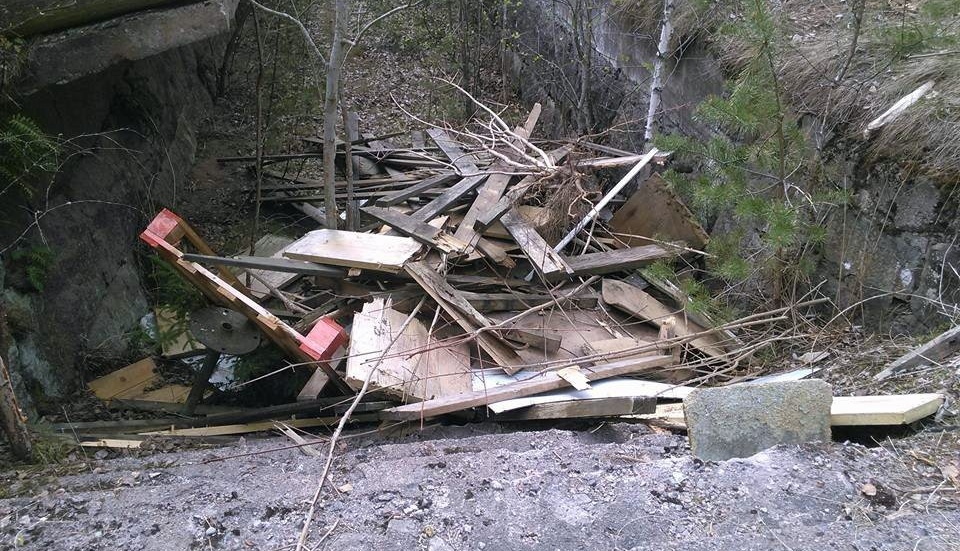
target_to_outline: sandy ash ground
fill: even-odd
[[[874,448],[850,443],[824,443],[775,448],[745,459],[704,463],[690,456],[685,437],[634,423],[596,423],[532,430],[489,423],[464,426],[438,426],[395,438],[360,436],[343,440],[330,485],[323,490],[309,545],[324,549],[680,549],[939,550],[960,549],[960,512],[957,508],[957,487],[945,479],[934,458],[939,450],[956,450],[957,432],[933,429]],[[71,473],[42,482],[43,473],[4,473],[3,484],[10,497],[0,500],[0,548],[76,550],[291,549],[300,530],[325,459],[282,448],[289,444],[281,438],[239,439],[223,447],[155,453],[139,457],[104,451],[77,459]],[[876,489],[875,496],[864,495],[866,483]]]

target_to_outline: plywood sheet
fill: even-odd
[[[396,273],[400,271],[405,263],[420,250],[421,245],[411,238],[326,229],[311,231],[304,237],[288,246],[283,255],[288,258],[311,261],[326,264]]]
[[[378,362],[408,316],[391,308],[389,300],[377,299],[364,305],[363,310],[355,315],[351,331],[350,354],[347,360],[346,382],[354,388],[359,389],[372,368],[376,370],[372,376],[370,389],[379,389],[386,394],[405,401],[415,402],[472,391],[469,350],[466,344],[436,347],[432,350],[416,355],[402,354],[427,347],[436,340],[436,336],[431,338],[427,327],[417,319],[412,320],[378,366]]]

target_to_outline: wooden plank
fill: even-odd
[[[540,275],[546,277],[556,277],[562,274],[571,274],[572,270],[566,263],[561,255],[555,251],[525,219],[517,213],[515,209],[512,209],[501,217],[501,222],[519,246],[525,255]]]
[[[443,130],[438,128],[430,128],[426,132],[440,148],[454,166],[463,174],[468,174],[475,173],[479,171],[471,156],[466,155],[458,144]]]
[[[578,391],[588,390],[590,387],[589,381],[577,365],[558,370],[556,374],[569,383],[572,387]]]
[[[231,435],[268,431],[274,429],[276,420],[240,424],[181,429],[171,429],[160,431],[143,432],[139,434],[145,436],[170,436],[193,437],[205,437]],[[306,428],[324,426],[334,426],[340,421],[340,417],[323,417],[319,418],[295,419],[283,420],[284,424],[297,428]],[[379,417],[375,414],[360,415],[352,416],[348,422],[353,423],[376,422]]]
[[[469,245],[439,228],[412,217],[406,215],[394,209],[372,206],[362,208],[361,210],[395,229],[400,233],[449,255],[458,256],[462,255]]]
[[[184,403],[192,387],[183,385],[171,384],[157,389],[145,392],[139,395],[127,398],[126,399],[151,402],[155,402],[175,404],[180,404]],[[212,394],[208,391],[205,396]]]
[[[524,397],[565,387],[569,384],[554,371],[537,374],[517,382],[455,396],[437,399],[384,410],[381,414],[386,419],[413,420],[435,416],[494,403],[505,400]],[[650,357],[620,361],[584,369],[587,380],[594,381],[631,373],[637,373],[668,365],[673,359],[668,356],[652,356]]]
[[[354,316],[351,333],[350,352],[346,364],[346,382],[356,389],[361,388],[371,369],[377,368],[371,378],[370,390],[379,390],[387,395],[405,402],[419,401],[471,391],[470,356],[466,343],[450,346],[435,347],[423,353],[411,355],[402,352],[422,350],[437,339],[431,336],[427,327],[419,320],[413,318],[401,335],[396,334],[408,316],[393,309],[390,299],[379,298],[363,305],[363,310]],[[395,342],[386,356],[377,364],[384,352],[396,337]]]
[[[510,411],[496,416],[496,420],[507,420],[512,421],[558,419],[612,417],[629,415],[655,413],[657,402],[656,398],[644,397],[611,397],[609,398],[583,399],[537,404],[521,409]]]
[[[514,211],[520,214],[521,217],[537,231],[547,226],[550,221],[550,216],[546,208],[542,207],[527,205],[514,206]],[[510,234],[500,221],[498,220],[482,231],[484,236],[490,238],[509,240],[513,242]]]
[[[482,327],[490,326],[490,322],[440,276],[426,261],[420,262],[408,263],[405,270],[462,328],[467,334],[472,334]],[[476,340],[481,349],[489,355],[499,367],[509,374],[517,371],[522,360],[515,350],[489,331],[477,333]]]
[[[322,370],[318,369],[313,372],[308,380],[299,392],[296,399],[299,402],[307,402],[316,400],[317,398],[329,382],[329,376]]]
[[[924,364],[934,364],[947,357],[960,348],[960,325],[950,329],[904,355],[888,365],[885,369],[874,376],[874,380],[882,380],[890,376]]]
[[[647,265],[659,259],[670,258],[678,255],[680,249],[656,245],[646,245],[602,252],[584,254],[579,256],[563,257],[572,270],[573,275],[598,275],[623,271],[630,271]]]
[[[118,439],[103,438],[103,439],[83,441],[79,441],[80,447],[101,448],[124,449],[138,449],[142,444],[142,440]]]
[[[654,244],[649,238],[672,242],[680,241],[695,249],[703,249],[708,241],[709,237],[683,202],[659,175],[655,174],[649,177],[621,208],[617,210],[609,224],[612,233],[630,247]]]
[[[587,355],[602,354],[602,361],[608,361],[620,359],[654,355],[658,354],[655,347],[645,351],[637,351],[634,349],[652,344],[652,341],[643,340],[631,337],[622,337],[588,342],[584,346],[583,353]]]
[[[305,190],[314,189],[323,189],[325,183],[321,180],[293,175],[286,173],[269,170],[265,170],[263,174],[268,177],[297,184],[296,186],[287,186],[265,185],[262,190],[278,190],[301,189]],[[430,172],[420,171],[413,171],[402,175],[382,176],[363,178],[355,177],[354,183],[355,187],[382,186],[395,184],[399,185],[417,182],[424,178]],[[347,184],[346,180],[335,180],[335,187],[345,189]]]
[[[426,178],[419,182],[398,190],[385,193],[375,199],[374,204],[385,207],[395,205],[412,198],[420,196],[424,192],[444,185],[458,179],[459,176],[451,172],[446,172]]]
[[[222,257],[193,254],[184,254],[183,258],[189,261],[214,265],[248,268],[269,271],[337,278],[345,277],[346,271],[342,269],[311,262],[291,260],[283,257],[273,258],[264,258],[253,256]]]
[[[174,359],[198,355],[205,351],[206,347],[195,338],[188,328],[188,319],[181,319],[177,312],[168,308],[155,308],[154,312],[156,321],[156,327],[163,357]]]
[[[910,423],[936,413],[944,401],[944,395],[932,393],[930,394],[915,394],[897,395],[834,397],[831,409],[831,425],[838,426],[902,425]]]
[[[632,378],[620,377],[615,377],[591,382],[589,389],[581,391],[566,388],[517,399],[498,402],[487,407],[496,414],[527,407],[536,404],[602,398],[627,397],[632,398],[652,398],[658,400],[681,400],[694,390],[694,387],[679,386]],[[487,380],[492,380],[492,376],[486,375]]]
[[[390,236],[335,230],[322,229],[310,232],[305,236],[288,247],[284,254],[288,258],[354,268],[368,269],[393,273],[399,272],[407,261],[420,250],[421,246],[411,238]]]
[[[683,337],[706,330],[689,320],[682,320],[682,311],[673,310],[664,305],[647,293],[631,285],[620,281],[605,278],[602,283],[602,295],[604,302],[640,319],[647,321],[659,327],[669,318],[674,316],[678,318],[676,325],[676,336]],[[704,336],[691,341],[691,345],[709,356],[720,356],[724,353],[715,336]]]
[[[412,216],[423,221],[427,221],[445,212],[457,202],[462,199],[469,193],[482,183],[487,177],[486,173],[482,175],[468,176],[446,190],[437,197],[416,211]]]
[[[89,382],[87,386],[99,398],[103,400],[109,400],[117,398],[132,398],[142,395],[144,391],[157,377],[155,371],[156,365],[152,357],[144,359]]]

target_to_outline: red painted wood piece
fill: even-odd
[[[312,329],[301,341],[300,349],[317,361],[329,361],[337,349],[347,343],[348,339],[346,331],[332,319],[324,317],[319,319]]]

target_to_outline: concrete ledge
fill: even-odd
[[[221,34],[230,29],[239,0],[207,0],[180,7],[140,12],[92,25],[77,28],[38,39],[30,45],[25,69],[14,87],[18,94],[25,96],[47,86],[66,83],[84,76],[100,72],[114,64],[141,59]]]

